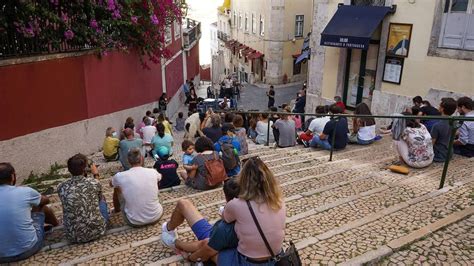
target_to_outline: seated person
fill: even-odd
[[[221,123],[221,119],[220,115],[212,113],[208,113],[207,116],[203,122],[203,125],[205,125],[206,121],[210,120],[210,127],[203,127],[202,130],[203,134],[214,142],[214,143],[217,142],[220,137],[222,137]]]
[[[414,168],[423,168],[429,166],[433,161],[434,156],[433,147],[431,136],[424,125],[419,123],[413,119],[405,119],[406,126],[404,130],[402,131],[400,140],[395,140],[394,143],[396,150],[399,154],[400,162]],[[410,113],[404,112],[403,115],[410,115]]]
[[[294,120],[290,119],[289,115],[283,114],[280,117],[273,125],[274,128],[278,129],[279,133],[279,135],[277,143],[278,147],[282,148],[295,146],[296,144],[296,125]],[[285,111],[289,113],[290,113],[290,108],[286,108]]]
[[[217,221],[213,226],[202,216],[192,202],[186,199],[182,199],[178,201],[169,221],[162,224],[162,232],[161,237],[164,244],[173,249],[177,249],[191,254],[186,258],[190,261],[199,261],[197,260],[206,261],[211,260],[217,264],[217,253],[223,250],[237,247],[238,241],[234,228],[234,223],[227,223],[221,220]],[[197,241],[187,242],[179,240],[177,235],[176,228],[184,222],[185,219],[195,234]],[[227,202],[239,196],[239,186],[236,179],[230,179],[224,183],[223,190]],[[222,214],[222,206],[218,212]]]
[[[129,128],[125,128],[124,133],[125,139],[121,140],[119,144],[119,159],[124,169],[124,170],[128,170],[131,167],[127,159],[128,152],[133,148],[137,148],[142,149],[143,147],[143,143],[142,139],[138,138],[135,138],[133,130]]]
[[[144,122],[145,126],[141,128],[141,134],[143,137],[143,144],[147,153],[150,151],[151,151],[151,142],[157,131],[156,127],[152,125],[150,120],[149,119],[145,119]]]
[[[463,156],[470,157],[474,157],[474,121],[464,121],[462,125],[458,130],[458,139],[454,143],[454,153]],[[462,97],[457,100],[458,112],[462,115],[468,117],[474,117],[474,103],[472,99],[468,97]]]
[[[181,172],[180,171],[180,175],[183,180],[186,180],[188,176],[188,173],[192,171],[197,169],[197,166],[192,164],[192,162],[196,154],[194,147],[194,143],[192,141],[184,139],[182,143],[182,150],[184,153],[182,157],[183,167],[186,170]]]
[[[273,122],[269,120],[268,114],[260,114],[259,119],[259,120],[256,125],[256,130],[257,135],[255,140],[257,144],[265,144],[267,143],[268,123],[270,123],[269,142],[270,143],[274,142],[274,138],[273,133],[271,129],[273,125]]]
[[[63,212],[63,222],[65,229],[67,239],[74,243],[85,243],[97,239],[105,234],[107,225],[109,218],[107,204],[102,193],[102,184],[96,179],[100,177],[96,165],[89,162],[88,158],[82,154],[76,154],[67,161],[68,169],[72,177],[58,185],[58,194],[62,204]],[[88,177],[88,171],[90,171],[93,177]]]
[[[138,148],[132,148],[128,153],[127,158],[131,166],[129,170],[117,173],[112,179],[110,184],[114,189],[113,196],[113,200],[115,212],[122,212],[124,221],[130,226],[135,227],[139,227],[150,224],[156,223],[162,215],[163,209],[159,201],[158,194],[159,190],[158,183],[161,179],[161,175],[156,170],[142,167],[145,159]]]
[[[178,131],[184,131],[185,121],[184,116],[182,112],[180,112],[179,111],[178,116],[176,119],[175,129]]]
[[[11,164],[6,162],[0,163],[0,234],[1,238],[0,243],[0,264],[20,261],[28,258],[40,251],[43,245],[45,232],[44,230],[45,222],[53,226],[57,226],[58,222],[52,210],[45,206],[49,203],[49,199],[30,187],[19,187],[15,186],[17,180],[15,170]]]
[[[438,116],[442,114],[436,109],[437,108],[431,106],[431,104],[427,101],[423,101],[422,104],[422,106],[420,107],[418,115],[423,116]],[[431,130],[433,125],[439,121],[437,120],[422,120],[422,122],[430,133]]]
[[[312,139],[314,135],[320,135],[323,131],[326,124],[331,119],[327,116],[322,116],[326,114],[327,114],[324,106],[318,106],[316,109],[316,114],[321,115],[311,120],[307,130],[299,135],[300,140],[303,142],[304,146],[309,147],[309,143]]]
[[[174,160],[169,158],[169,149],[165,146],[160,146],[157,152],[159,158],[155,163],[153,167],[160,173],[162,177],[159,183],[159,189],[162,189],[180,185],[181,181],[177,173],[178,163]]]
[[[434,154],[433,162],[445,162],[448,157],[448,147],[450,139],[451,131],[448,120],[440,120],[433,125],[430,133],[432,138]],[[457,102],[452,98],[442,98],[439,106],[439,110],[442,116],[451,116],[456,110],[457,106]]]
[[[322,133],[319,135],[314,135],[314,136],[310,144],[311,147],[319,147],[326,150],[330,150],[332,146],[335,149],[344,149],[348,142],[348,133],[349,133],[347,120],[344,116],[339,118],[331,118],[329,122],[327,122],[324,128]],[[333,114],[342,114],[342,109],[338,106],[333,104],[330,108],[330,112]],[[335,132],[335,143],[332,143],[334,134]]]
[[[173,134],[172,127],[170,122],[168,120],[163,113],[160,113],[157,118],[156,123],[158,124],[160,123],[164,125],[165,129],[165,134],[169,134],[171,137]]]
[[[248,154],[248,149],[247,136],[246,129],[242,126],[244,125],[244,121],[242,115],[235,115],[233,119],[232,123],[235,128],[235,135],[239,142],[241,148],[240,155],[244,155]]]
[[[237,175],[240,171],[240,165],[239,154],[241,149],[240,144],[238,140],[234,134],[234,128],[232,124],[226,124],[222,125],[222,133],[223,135],[214,145],[216,151],[221,153],[221,157],[224,163],[227,174],[229,177]]]
[[[194,170],[188,172],[188,177],[185,181],[186,185],[198,190],[207,190],[215,188],[221,184],[209,185],[207,181],[207,176],[211,174],[207,170],[206,166],[206,162],[212,160],[219,158],[219,154],[215,150],[213,142],[209,138],[205,137],[200,137],[196,140],[195,147],[197,154],[193,159],[191,163],[194,167]]]
[[[375,140],[376,134],[376,126],[374,118],[362,118],[356,117],[352,119],[353,123],[353,131],[351,135],[349,135],[349,143],[364,145],[372,144]],[[366,103],[359,103],[355,109],[354,114],[359,115],[372,115],[370,109]]]
[[[172,136],[169,134],[165,133],[165,128],[164,124],[160,123],[156,124],[157,134],[152,138],[151,142],[152,148],[151,152],[153,156],[153,158],[157,159],[158,157],[157,152],[159,148],[163,146],[167,147],[170,154],[168,155],[172,155],[173,149],[172,150],[174,140]]]
[[[107,162],[114,161],[118,160],[119,156],[119,146],[120,140],[118,139],[118,135],[115,129],[109,126],[106,130],[106,138],[104,139],[103,146],[103,155]]]

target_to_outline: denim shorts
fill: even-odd
[[[192,225],[191,228],[198,240],[201,240],[209,238],[212,230],[212,225],[204,218],[203,218]]]
[[[32,256],[38,252],[42,248],[44,241],[44,237],[45,233],[44,230],[45,218],[45,214],[42,212],[33,212],[32,211],[31,216],[36,233],[37,237],[37,241],[36,242],[31,248],[20,254],[15,256],[3,258],[0,258],[0,263],[9,263],[24,260]]]
[[[233,249],[227,249],[222,251],[218,253],[218,261],[217,265],[235,266],[239,265],[240,266],[272,266],[276,264],[276,261],[271,259],[257,263],[253,263],[249,261],[249,259],[245,256],[241,254],[235,248]]]

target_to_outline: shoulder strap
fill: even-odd
[[[249,200],[246,201],[246,202],[251,214],[253,219],[260,234],[264,242],[266,247],[270,253],[272,258],[276,257],[275,256],[264,234],[257,219]]]

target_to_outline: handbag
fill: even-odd
[[[250,211],[252,217],[258,230],[260,235],[264,242],[266,247],[270,253],[272,258],[276,263],[275,265],[280,266],[301,266],[301,260],[298,253],[297,249],[292,241],[289,242],[290,246],[281,254],[275,255],[270,246],[262,230],[255,214],[249,200],[247,200],[247,205]]]

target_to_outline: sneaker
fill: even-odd
[[[161,239],[163,244],[170,248],[175,249],[176,249],[175,244],[177,237],[177,235],[176,230],[170,231],[167,228],[167,222],[165,222],[162,224],[162,228]]]
[[[301,140],[304,146],[304,147],[309,148],[310,146],[308,141],[302,140]]]

